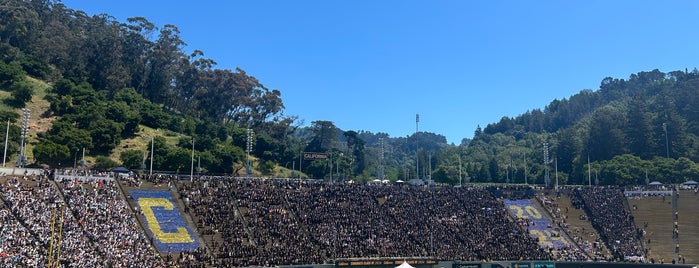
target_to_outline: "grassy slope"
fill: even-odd
[[[27,156],[29,160],[33,159],[32,146],[38,142],[37,133],[49,131],[52,123],[57,117],[53,116],[47,116],[50,104],[45,98],[51,85],[44,81],[30,77],[27,77],[34,89],[34,94],[31,101],[26,104],[26,108],[30,110],[28,145]],[[119,155],[123,150],[132,149],[147,150],[147,146],[150,141],[150,137],[157,135],[155,130],[141,125],[139,133],[135,137],[123,140],[120,146],[117,147],[109,157],[119,163]],[[0,110],[13,111],[21,116],[21,109],[8,106],[1,101],[12,97],[9,91],[0,90]],[[173,137],[165,136],[168,144],[174,145],[178,142],[178,137]],[[86,157],[87,164],[94,163],[94,157]],[[17,155],[10,156],[10,163],[15,163]]]
[[[45,98],[51,85],[47,82],[30,77],[26,77],[34,87],[34,94],[31,101],[27,103],[26,107],[30,110],[31,115],[29,123],[30,126],[29,131],[27,156],[29,160],[33,159],[32,147],[38,142],[37,133],[49,131],[52,123],[57,117],[53,116],[47,116],[50,104]],[[175,146],[178,142],[181,134],[171,135],[165,135],[155,129],[141,125],[137,134],[133,137],[122,140],[119,146],[114,149],[109,158],[120,164],[119,155],[124,151],[133,149],[147,152],[151,149],[148,148],[151,138],[158,135],[166,138],[167,145]],[[11,93],[0,89],[0,110],[12,110],[21,116],[21,109],[17,109],[6,105],[1,101],[11,97]],[[275,176],[290,176],[291,170],[277,166],[274,170]],[[86,156],[87,165],[94,164],[94,157]],[[259,175],[258,171],[254,169],[258,160],[253,157],[253,174]],[[17,155],[10,156],[9,163],[15,163]]]
[[[27,140],[28,146],[28,150],[26,151],[28,159],[33,159],[33,154],[31,148],[32,144],[37,144],[37,133],[47,131],[50,127],[54,117],[45,117],[46,112],[49,108],[49,102],[45,100],[46,92],[52,86],[43,81],[29,77],[27,78],[34,88],[34,94],[31,101],[26,104],[26,108],[28,108],[30,112],[29,129]],[[15,109],[4,104],[4,102],[0,101],[0,110],[13,111],[20,115],[22,113],[21,109]],[[0,100],[4,100],[11,97],[11,93],[6,91],[0,91]],[[10,157],[9,163],[15,163],[17,156],[12,154]]]

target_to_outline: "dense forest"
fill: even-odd
[[[439,183],[457,184],[471,182],[494,183],[578,184],[643,184],[649,181],[678,182],[699,178],[699,124],[699,70],[684,70],[665,73],[658,70],[639,72],[625,79],[607,77],[602,80],[599,89],[586,89],[566,99],[551,101],[544,109],[533,109],[513,118],[504,117],[498,122],[476,128],[472,139],[464,139],[460,145],[447,144],[445,136],[422,131],[406,137],[391,137],[386,133],[337,129],[331,121],[318,120],[305,127],[302,119],[285,113],[281,90],[269,88],[242,69],[217,69],[215,60],[206,58],[203,51],[185,52],[186,44],[175,25],[157,26],[140,16],[121,22],[106,14],[91,16],[52,0],[0,0],[0,120],[10,122],[6,161],[17,165],[64,167],[76,165],[79,153],[85,152],[90,168],[105,169],[121,165],[134,170],[189,174],[195,158],[198,173],[274,176],[353,180],[430,178]],[[27,129],[22,110],[38,99],[49,103],[44,111],[34,111],[30,120],[42,119],[50,124],[45,130]],[[304,160],[302,152],[326,153],[328,160]],[[22,137],[27,137],[29,153],[22,153]],[[250,169],[245,168],[249,154],[252,159]],[[129,145],[135,140],[142,140],[140,145]],[[25,162],[19,155],[31,155]]]

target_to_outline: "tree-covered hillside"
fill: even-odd
[[[109,162],[107,157],[119,147],[124,139],[132,139],[141,135],[146,128],[160,130],[154,139],[154,169],[166,171],[181,171],[190,166],[191,140],[194,139],[194,150],[206,171],[229,174],[241,169],[248,127],[255,130],[256,150],[266,152],[256,154],[263,168],[292,157],[296,154],[286,152],[284,143],[294,119],[283,114],[284,107],[280,91],[267,89],[264,85],[241,69],[231,70],[215,69],[215,61],[205,58],[203,52],[196,50],[191,53],[184,53],[185,42],[180,39],[177,27],[173,25],[158,27],[142,17],[132,18],[122,23],[107,15],[88,16],[83,12],[70,9],[58,1],[33,1],[7,0],[0,3],[0,70],[2,74],[0,88],[10,95],[3,100],[8,110],[24,108],[35,92],[25,81],[27,76],[38,78],[51,83],[46,98],[51,104],[47,111],[33,111],[35,117],[55,118],[49,130],[36,135],[36,139],[29,146],[35,158],[28,161],[57,167],[61,163],[73,163],[75,152],[85,149],[88,155],[96,157],[107,165],[119,164]],[[140,169],[144,160],[143,148],[122,151],[120,158],[124,165],[134,169]],[[10,156],[19,153],[20,119],[11,112],[2,118],[12,121]],[[168,143],[160,139],[169,136],[180,140]]]
[[[500,178],[509,167],[515,179],[521,181],[524,176],[522,164],[527,157],[536,164],[530,168],[538,179],[543,178],[539,173],[548,166],[551,171],[557,167],[560,179],[569,183],[582,184],[595,183],[598,179],[600,184],[627,183],[644,183],[646,179],[670,182],[681,182],[698,177],[699,171],[694,163],[699,160],[698,128],[699,112],[699,71],[675,71],[668,73],[654,71],[634,73],[627,79],[604,78],[598,90],[584,90],[568,99],[554,100],[542,110],[534,109],[514,118],[504,117],[497,123],[490,124],[482,130],[477,130],[468,152],[480,151],[491,163],[488,171],[498,173]],[[544,166],[544,143],[549,147],[549,165]],[[487,178],[487,172],[480,167],[468,170],[474,174],[482,174]]]
[[[477,182],[560,184],[617,184],[644,183],[647,179],[674,182],[699,178],[698,105],[699,72],[686,70],[664,73],[658,70],[633,74],[628,79],[604,78],[599,89],[587,89],[569,98],[553,101],[543,109],[533,109],[513,118],[503,117],[500,121],[475,130],[472,140],[466,139],[459,145],[447,144],[445,137],[436,133],[420,132],[404,137],[392,137],[386,133],[338,129],[331,121],[317,120],[305,127],[302,119],[285,114],[282,90],[266,88],[263,83],[241,69],[231,70],[216,68],[216,61],[205,57],[202,51],[185,52],[186,44],[175,25],[157,26],[141,16],[121,22],[106,14],[91,16],[52,0],[0,0],[0,120],[10,122],[6,160],[14,163],[19,157],[23,132],[21,109],[33,105],[37,97],[50,104],[38,111],[33,111],[27,139],[30,158],[21,165],[73,166],[84,149],[92,167],[105,169],[119,164],[135,170],[152,170],[189,174],[193,157],[201,172],[211,174],[245,174],[248,149],[251,156],[254,174],[266,176],[286,176],[349,180],[430,178],[442,183]],[[328,160],[304,160],[302,152],[328,153]],[[48,122],[46,128],[37,128],[33,120]],[[37,79],[48,85],[47,91],[35,85]]]

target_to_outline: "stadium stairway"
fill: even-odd
[[[179,193],[179,189],[177,187],[177,183],[172,183],[172,188],[170,192],[174,200],[177,204],[180,213],[191,230],[193,230],[200,247],[204,247],[208,249],[208,244],[204,243],[202,235],[198,230],[197,225],[191,215],[191,214],[186,212],[185,209],[186,205],[182,199]]]
[[[564,217],[556,208],[560,208],[556,198],[554,196],[542,195],[537,195],[537,197],[532,199],[532,203],[541,211],[543,211],[546,216],[552,224],[558,231],[559,236],[566,240],[570,246],[575,247],[582,252],[585,252],[588,258],[593,258],[579,246],[567,232],[567,229],[562,227],[561,223],[565,222]],[[548,200],[549,204],[545,204],[544,200]]]
[[[284,199],[284,205],[286,210],[293,219],[294,221],[298,223],[298,226],[301,233],[306,237],[311,237],[310,230],[309,230],[307,225],[303,224],[302,223],[298,215],[297,216],[297,211],[294,209],[289,200],[290,191],[293,191],[291,190],[282,190],[285,192],[283,193]],[[321,250],[321,249],[317,247],[313,247],[315,251]]]
[[[58,197],[65,203],[66,202],[66,197],[64,192],[64,188],[59,186],[57,181],[51,180],[47,181],[49,182],[47,183],[51,185],[51,187],[57,190]],[[96,250],[97,251],[96,241],[95,241],[82,229],[84,233],[84,235],[87,239],[86,240],[88,244],[92,248]],[[76,215],[75,211],[69,206],[67,206],[72,216],[77,218]],[[89,187],[90,189],[91,191],[91,187]]]
[[[581,260],[587,260],[589,257],[575,244],[569,238],[562,229],[557,226],[557,219],[553,217],[551,213],[540,202],[539,198],[531,198],[529,199],[510,200],[508,199],[504,200],[505,204],[510,210],[515,217],[529,223],[526,227],[530,236],[534,236],[538,239],[538,243],[541,248],[550,251],[556,259],[562,258],[568,260],[574,259]]]
[[[563,228],[567,235],[572,240],[592,258],[603,259],[611,258],[611,254],[601,239],[599,234],[590,223],[584,210],[575,208],[572,203],[569,195],[563,193],[554,198],[549,198],[560,210],[560,214],[564,219],[569,228]],[[596,244],[598,247],[594,247]]]
[[[140,230],[144,232],[144,234],[148,234],[145,232],[146,228],[143,221],[140,216],[138,218],[137,213],[135,209],[136,207],[133,202],[133,200],[129,200],[127,192],[122,184],[118,179],[115,184],[118,187],[120,196],[122,199],[127,201],[128,208],[132,215],[136,218],[136,222],[137,222],[140,228]],[[150,242],[150,246],[155,249],[155,246],[152,241],[153,240],[149,240]]]

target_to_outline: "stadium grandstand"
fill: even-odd
[[[667,185],[662,189],[567,186],[555,190],[531,185],[449,186],[417,186],[401,183],[364,184],[277,178],[248,178],[203,176],[179,178],[171,175],[158,174],[138,177],[80,170],[32,170],[0,177],[0,220],[0,267],[342,267],[395,267],[402,264],[420,268],[451,266],[455,268],[540,268],[597,267],[601,265],[632,266],[689,265],[698,261],[699,229],[693,227],[699,214],[690,202],[697,204],[696,190]]]

